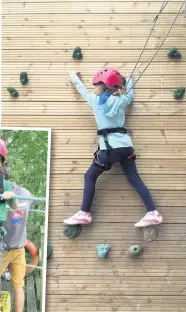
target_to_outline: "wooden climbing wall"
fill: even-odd
[[[47,296],[46,303],[47,311],[92,312],[96,311],[107,312],[114,311],[127,312],[131,311],[178,312],[186,310],[186,241],[186,100],[174,101],[173,92],[175,88],[186,84],[186,18],[180,14],[174,27],[159,53],[137,85],[135,91],[135,101],[128,112],[127,125],[133,140],[138,157],[137,163],[141,176],[150,189],[156,204],[164,216],[164,223],[160,228],[159,238],[154,242],[145,244],[145,252],[140,259],[130,260],[126,251],[130,245],[136,243],[143,243],[142,233],[134,228],[134,223],[144,215],[144,208],[139,198],[129,185],[117,166],[99,179],[93,208],[94,214],[93,224],[87,227],[79,238],[71,242],[62,235],[62,220],[80,208],[83,188],[83,174],[91,163],[93,151],[96,147],[96,127],[91,110],[69,83],[68,72],[72,70],[81,71],[85,83],[90,89],[92,75],[101,66],[108,64],[118,67],[123,73],[131,72],[153,24],[153,20],[161,5],[162,1],[112,1],[98,0],[94,1],[20,0],[2,0],[2,126],[26,126],[49,127],[53,128],[52,137],[50,199],[49,228],[49,241],[54,247],[54,254],[48,265],[47,278]],[[164,12],[160,17],[144,55],[136,70],[134,77],[136,79],[158,46],[180,6],[181,1],[170,1]],[[107,241],[113,248],[107,261],[97,259],[95,245]],[[167,58],[168,50],[175,45],[183,55],[180,61],[174,62]],[[73,48],[78,45],[82,47],[84,58],[82,62],[76,62],[71,57]],[[19,75],[20,71],[28,71],[30,82],[28,86],[22,87],[19,83]],[[7,86],[16,86],[20,93],[19,99],[11,100],[6,90]]]

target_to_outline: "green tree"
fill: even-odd
[[[8,151],[6,163],[10,169],[11,176],[10,180],[15,183],[26,188],[31,192],[33,196],[40,197],[46,197],[47,169],[48,143],[48,131],[18,130],[4,130],[0,130],[0,135],[6,142]],[[44,214],[36,213],[29,213],[28,224],[45,224],[45,218]],[[26,237],[38,245],[40,239],[38,231],[34,233],[28,231]],[[45,204],[38,201],[33,209],[45,209]]]

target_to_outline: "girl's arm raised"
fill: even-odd
[[[77,90],[81,95],[88,103],[92,108],[95,104],[96,100],[96,95],[95,93],[88,90],[82,82],[79,77],[80,75],[80,73],[71,72],[70,75],[69,73],[72,82]]]

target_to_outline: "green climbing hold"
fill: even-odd
[[[185,91],[185,88],[184,87],[181,87],[177,88],[174,92],[174,98],[177,99],[182,99],[184,95]]]
[[[177,58],[177,59],[181,58],[181,53],[175,48],[173,48],[169,51],[168,56],[168,57],[173,58]]]
[[[51,244],[48,244],[47,247],[47,259],[50,259],[52,255],[53,248]]]
[[[22,85],[25,85],[29,82],[27,73],[25,72],[21,72],[20,75],[20,81]]]
[[[82,225],[78,224],[79,225],[65,225],[64,228],[63,232],[65,236],[66,236],[70,239],[73,239],[79,236],[82,230]]]
[[[79,60],[83,58],[82,51],[81,53],[81,48],[80,47],[76,47],[73,52],[72,58],[73,56],[74,59],[78,59]]]
[[[133,245],[129,247],[129,255],[132,257],[136,257],[140,256],[143,251],[143,246],[141,245]]]
[[[19,95],[18,91],[14,88],[12,87],[8,87],[7,90],[9,92],[12,97],[18,97]]]
[[[107,244],[100,244],[96,246],[97,253],[99,258],[105,258],[108,254],[109,250],[111,249],[109,245]]]

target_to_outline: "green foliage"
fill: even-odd
[[[17,131],[9,130],[0,130],[0,134],[6,142],[8,150],[7,158],[7,162],[11,172],[11,180],[19,185],[24,187],[30,191],[34,196],[41,196],[45,197],[46,190],[47,170],[47,162],[48,140],[48,131],[25,131],[15,130]]]

